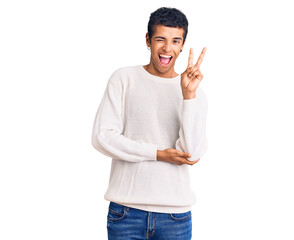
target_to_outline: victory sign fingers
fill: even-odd
[[[188,60],[188,65],[187,72],[189,77],[195,77],[199,75],[202,75],[199,69],[205,55],[206,51],[206,49],[208,48],[204,47],[195,65],[194,66],[193,61],[194,55],[193,48],[190,48],[190,52]],[[201,79],[201,76],[200,77]]]
[[[187,68],[193,67],[193,59],[194,55],[193,48],[190,48],[189,56],[188,61],[188,67]]]
[[[200,67],[201,62],[202,63],[204,56],[206,52],[206,49],[208,48],[204,47],[195,65],[199,67]]]
[[[203,75],[200,70],[200,66],[202,62],[206,52],[206,48],[205,46],[202,50],[202,51],[195,64],[193,62],[194,56],[194,52],[192,47],[190,50],[188,61],[188,66],[186,70],[181,74],[181,86],[184,99],[188,99],[195,98],[195,94],[198,87],[203,78]]]

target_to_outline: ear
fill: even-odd
[[[185,43],[184,43],[181,48],[181,53],[184,48]]]
[[[146,34],[146,43],[147,47],[151,47],[151,42],[149,38],[148,31]]]

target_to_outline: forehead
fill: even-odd
[[[182,28],[172,27],[168,27],[161,25],[155,25],[154,28],[154,37],[159,36],[166,37],[164,38],[169,38],[182,37],[183,39],[184,33],[184,29]]]

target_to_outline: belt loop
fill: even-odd
[[[125,206],[125,211],[128,212],[130,211],[130,207]]]

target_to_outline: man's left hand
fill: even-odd
[[[190,52],[188,61],[188,65],[186,71],[181,74],[181,84],[182,92],[184,99],[188,99],[195,98],[196,96],[196,91],[200,83],[203,78],[203,75],[200,70],[200,65],[202,62],[207,48],[205,47],[204,47],[195,65],[193,63],[193,48],[190,49]]]

